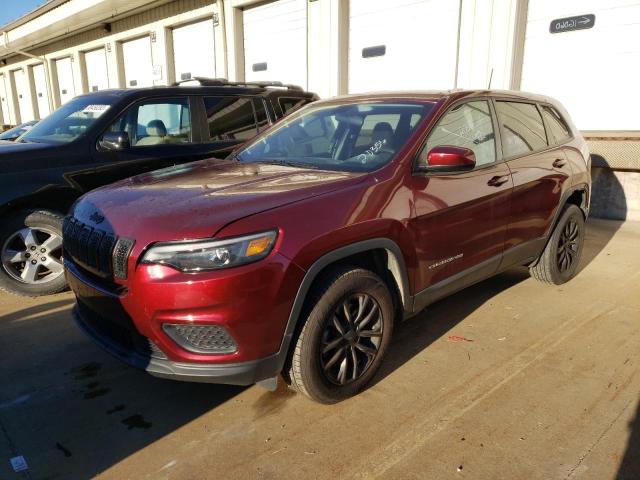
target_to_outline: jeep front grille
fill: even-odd
[[[113,235],[97,228],[87,225],[73,217],[66,217],[63,224],[63,244],[65,255],[72,258],[76,263],[93,273],[105,277],[115,277],[123,279],[127,278],[127,260],[135,241],[125,238],[117,238]]]

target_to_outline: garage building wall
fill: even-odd
[[[132,3],[146,6],[135,13],[108,18],[89,29],[28,50],[49,62],[54,107],[74,96],[98,88],[128,87],[127,70],[138,69],[136,85],[166,85],[194,73],[238,80],[280,80],[298,84],[325,97],[355,92],[386,89],[477,88],[522,88],[556,96],[569,108],[580,128],[604,130],[640,130],[631,108],[623,115],[580,100],[602,85],[613,85],[611,106],[627,101],[638,102],[638,96],[631,98],[640,63],[640,0],[568,0],[560,2],[553,0],[354,0],[178,0],[170,2],[136,0]],[[6,58],[0,69],[5,78],[7,101],[2,111],[4,123],[17,123],[20,107],[11,72],[22,69],[27,75],[42,61],[17,54]],[[44,18],[61,23],[67,17],[72,29],[74,10],[89,4],[78,0],[70,0],[55,9],[10,31],[7,38],[24,40],[47,30]],[[551,19],[581,13],[595,13],[597,20],[594,29],[551,35],[548,30]],[[143,38],[150,49],[136,65],[124,58],[131,42]],[[38,105],[35,88],[22,88],[24,117]],[[103,51],[107,65],[100,69],[92,68],[90,52]],[[204,38],[204,48],[188,48],[196,28]],[[362,55],[370,47],[385,47],[372,55]],[[206,56],[199,68],[195,68],[199,53]],[[91,0],[93,6],[109,0]],[[610,71],[622,72],[612,79]]]

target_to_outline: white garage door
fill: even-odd
[[[454,88],[457,50],[459,2],[451,0],[398,0],[391,2],[387,0],[351,0],[349,18],[349,93],[383,90],[410,89],[447,89]]]
[[[96,50],[89,51],[85,53],[85,64],[87,73],[88,89],[91,92],[105,89],[109,87],[109,82],[107,65],[106,54],[104,47]]]
[[[122,47],[125,75],[125,87],[147,87],[153,85],[153,67],[151,53],[151,44],[150,37],[146,36],[132,41],[123,42]],[[193,48],[197,48],[196,44]]]
[[[212,18],[208,20],[173,29],[173,42],[175,73],[175,79],[178,81],[200,76],[201,77],[216,78],[215,63],[215,54],[214,31]],[[197,48],[193,47],[197,44]]]
[[[301,86],[307,89],[307,0],[280,0],[260,6],[244,9],[243,16],[245,71],[245,80],[250,81],[280,81]]]
[[[32,104],[28,86],[28,81],[23,69],[12,71],[16,92],[18,99],[19,110],[20,116],[19,123],[27,122],[34,119]]]
[[[56,69],[58,84],[60,103],[64,104],[75,96],[75,88],[73,76],[73,72],[71,58],[69,57],[56,60]]]
[[[637,113],[640,109],[640,95],[636,92],[640,74],[640,3],[636,0],[536,0],[529,0],[529,6],[521,89],[554,96],[566,106],[579,130],[640,130],[640,120]],[[550,33],[551,20],[580,15],[580,21],[587,22],[586,14],[596,15],[593,28],[561,33]]]
[[[10,118],[9,107],[9,99],[7,95],[7,91],[6,78],[3,73],[0,77],[0,104],[2,116],[2,124],[11,124]]]
[[[36,99],[38,110],[38,118],[41,119],[49,115],[50,111],[46,75],[44,66],[41,64],[33,67],[33,71],[35,90]]]

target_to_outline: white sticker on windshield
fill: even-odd
[[[102,115],[110,106],[111,105],[90,104],[92,105],[87,105],[82,111],[82,113],[93,114],[97,117],[98,116]]]

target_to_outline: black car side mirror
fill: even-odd
[[[105,133],[99,141],[99,145],[102,149],[111,151],[118,150],[124,150],[130,148],[130,140],[127,132],[123,131],[117,132],[109,132]]]

